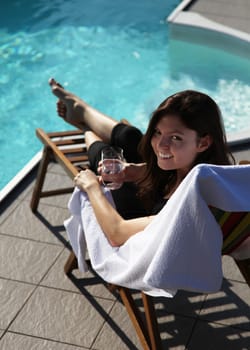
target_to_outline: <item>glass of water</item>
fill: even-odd
[[[125,160],[123,155],[123,151],[121,148],[117,147],[113,147],[109,146],[111,147],[105,147],[102,151],[101,157],[102,163],[102,174],[109,175],[112,179],[112,175],[120,173],[124,168],[124,162]],[[109,188],[110,190],[114,190],[119,189],[122,185],[122,183],[120,183],[112,181],[107,181],[102,179],[102,181],[105,187]],[[109,176],[105,176],[106,180]]]

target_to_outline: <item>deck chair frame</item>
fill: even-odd
[[[88,160],[84,137],[84,133],[79,130],[60,132],[47,133],[40,129],[36,129],[37,136],[44,145],[43,153],[41,159],[30,205],[33,212],[35,213],[39,204],[40,198],[50,196],[58,195],[72,192],[73,188],[66,188],[47,191],[43,191],[43,186],[48,166],[51,161],[59,163],[72,180],[76,176],[80,169],[88,167]],[[108,286],[112,290],[117,290],[126,309],[144,350],[161,350],[162,346],[154,305],[152,297],[141,292],[142,303],[143,303],[146,322],[144,322],[141,313],[136,304],[132,296],[132,291],[124,287],[112,284]],[[250,259],[245,260],[235,260],[236,263],[247,283],[250,287]],[[68,276],[73,270],[78,267],[76,258],[72,250],[64,266],[64,271]],[[239,164],[249,164],[250,162],[243,161]]]
[[[56,189],[44,192],[43,187],[49,163],[52,161],[59,163],[72,180],[82,168],[88,167],[88,160],[86,147],[83,132],[79,130],[47,133],[40,128],[36,130],[36,135],[44,145],[43,151],[31,200],[30,205],[32,211],[36,212],[39,204],[40,198],[73,192],[73,188],[68,188]],[[132,296],[132,290],[118,285],[109,284],[109,290],[118,292],[125,307],[144,350],[161,350],[162,346],[154,307],[153,298],[141,291],[141,297],[143,305],[146,323]],[[76,258],[73,252],[71,252],[65,264],[64,269],[65,273],[69,275],[73,269],[78,267]]]
[[[43,130],[39,128],[35,130],[37,136],[44,145],[42,156],[38,170],[37,176],[30,204],[32,211],[36,212],[39,204],[40,198],[45,197],[59,195],[73,192],[73,187],[56,189],[48,191],[43,191],[43,187],[49,163],[53,161],[59,163],[72,180],[76,176],[80,169],[88,167],[88,159],[84,135],[83,131],[77,130],[47,133]]]

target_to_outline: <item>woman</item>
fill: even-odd
[[[129,150],[135,152],[137,159],[141,159],[144,163],[136,164],[127,164],[123,175],[125,181],[136,182],[139,188],[138,193],[147,209],[147,215],[126,220],[110,205],[103,193],[96,174],[90,170],[81,171],[75,178],[75,185],[87,193],[97,219],[111,245],[119,246],[125,243],[127,239],[138,232],[143,230],[164,205],[188,173],[198,163],[208,163],[222,165],[232,164],[233,158],[228,149],[219,108],[215,102],[207,95],[196,91],[187,90],[170,96],[160,104],[153,114],[146,132],[144,136],[137,136],[140,141],[137,155],[136,141]],[[103,141],[112,143],[117,130],[126,128],[113,119],[103,115],[72,94],[63,95],[53,80],[52,85],[53,92],[59,97],[58,114],[70,122],[74,119],[74,123],[82,128],[88,126],[91,130],[86,135],[90,153],[96,142],[100,142],[101,148]],[[101,126],[100,120],[103,120],[103,126]],[[125,150],[128,145],[124,144]]]
[[[49,83],[53,92],[59,99],[57,103],[57,111],[59,116],[69,123],[85,132],[85,139],[91,169],[97,174],[99,162],[101,158],[101,152],[107,145],[118,146],[123,149],[123,153],[126,160],[125,169],[120,175],[115,176],[114,181],[124,183],[120,189],[112,192],[112,194],[117,210],[123,218],[128,219],[141,216],[145,216],[147,213],[142,202],[137,195],[137,187],[136,182],[144,172],[145,164],[140,163],[141,158],[137,151],[137,149],[143,135],[140,130],[133,126],[122,123],[98,111],[84,101],[80,99],[75,95],[67,91],[53,79],[50,79]],[[114,180],[107,177],[103,180]]]

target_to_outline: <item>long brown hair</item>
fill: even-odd
[[[212,140],[212,144],[204,152],[198,153],[193,165],[194,166],[201,163],[207,163],[219,165],[228,165],[234,163],[234,159],[228,148],[222,119],[220,109],[213,99],[207,95],[203,93],[191,90],[187,90],[175,94],[164,100],[152,114],[147,130],[139,145],[139,152],[142,158],[147,164],[145,175],[139,184],[139,195],[145,199],[150,199],[146,201],[152,203],[159,197],[163,195],[166,190],[166,186],[168,186],[167,192],[171,191],[176,181],[176,170],[163,170],[158,167],[157,162],[157,158],[151,146],[151,140],[158,122],[164,117],[170,115],[178,116],[186,127],[197,132],[198,137],[210,136]]]

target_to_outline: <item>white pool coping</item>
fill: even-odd
[[[40,161],[42,156],[42,151],[40,151],[20,170],[12,179],[0,192],[0,203],[6,198],[8,194],[13,191],[18,184],[29,174]]]
[[[250,59],[250,34],[232,28],[218,23],[207,18],[195,12],[185,10],[192,0],[183,0],[166,19],[169,25],[169,33],[170,31],[169,39],[184,40],[204,44],[204,36],[207,44],[216,47],[230,51],[237,55],[241,55]],[[250,142],[250,128],[239,132],[229,133],[227,135],[229,145],[233,145]],[[199,35],[197,35],[197,30],[199,30]]]
[[[243,144],[250,143],[250,128],[239,132],[229,133],[227,135],[228,144],[231,146]]]
[[[169,25],[169,38],[173,40],[183,40],[199,44],[204,44],[205,39],[206,44],[216,48],[223,49],[234,54],[242,56],[246,58],[250,58],[250,34],[215,22],[198,13],[191,11],[185,11],[185,9],[193,0],[184,0],[166,19]]]

